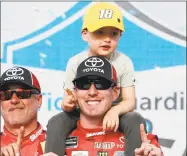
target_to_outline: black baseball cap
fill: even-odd
[[[90,76],[94,76],[103,78],[110,81],[111,82],[116,84],[117,82],[116,71],[112,64],[106,59],[102,57],[98,56],[91,56],[86,59],[78,66],[75,79],[74,78],[73,83],[77,81],[82,78],[86,78]]]
[[[41,92],[41,90],[39,82],[36,77],[32,72],[25,68],[16,66],[14,67],[13,67],[5,71],[2,75],[0,79],[0,90],[3,90],[3,87],[8,84],[13,83],[17,83],[22,84],[27,87],[31,89],[35,89],[39,91],[40,94]]]

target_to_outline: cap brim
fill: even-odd
[[[115,83],[113,80],[110,79],[107,79],[106,77],[100,75],[97,75],[96,73],[90,74],[89,75],[80,76],[80,77],[76,78],[72,82],[74,83],[75,82],[83,78],[88,78],[89,77],[89,79],[92,79],[91,77],[93,76],[93,79],[97,79],[97,76],[98,78],[102,78],[108,81],[110,81],[111,83]],[[91,77],[88,76],[91,76]]]
[[[93,32],[101,28],[106,27],[113,27],[118,29],[122,31],[124,31],[124,27],[120,26],[122,27],[118,26],[117,26],[113,23],[109,23],[107,22],[105,23],[99,24],[91,25],[87,28],[89,32]]]
[[[14,83],[20,84],[25,86],[31,89],[35,89],[39,91],[40,94],[40,90],[39,90],[36,88],[28,84],[18,80],[10,80],[8,81],[6,83],[6,81],[2,83],[1,82],[0,89],[1,90],[3,90],[3,87],[6,85]]]

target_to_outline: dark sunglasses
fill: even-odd
[[[36,89],[32,89],[26,90],[20,89],[18,90],[13,90],[1,91],[0,94],[0,99],[3,101],[9,100],[11,99],[13,94],[15,93],[18,98],[21,99],[26,99],[30,98],[32,94],[39,94],[39,91],[35,90]]]
[[[109,87],[114,87],[115,85],[115,84],[109,81],[104,79],[94,80],[83,79],[81,80],[76,80],[78,81],[74,82],[74,86],[79,89],[82,90],[89,90],[89,89],[92,83],[93,85],[94,83],[95,88],[98,90],[105,90],[111,88]]]

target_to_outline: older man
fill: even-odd
[[[1,156],[16,156],[20,155],[25,156],[35,156],[43,154],[42,145],[45,140],[45,136],[46,134],[41,125],[37,120],[38,107],[40,109],[42,102],[42,98],[40,85],[35,75],[30,71],[22,67],[14,67],[9,69],[3,73],[0,79],[0,89],[1,109],[1,113],[4,120],[4,127],[3,132],[0,137],[1,145]]]
[[[117,81],[116,72],[113,66],[105,59],[98,57],[92,56],[85,60],[78,66],[77,71],[76,77],[73,81],[74,87],[74,94],[69,93],[69,97],[70,96],[74,97],[70,100],[77,100],[78,106],[80,110],[80,119],[77,123],[77,127],[69,136],[66,140],[66,154],[69,156],[79,155],[83,156],[108,156],[112,155],[121,156],[125,155],[125,141],[124,134],[118,131],[117,132],[111,131],[103,131],[102,122],[103,124],[103,118],[106,113],[112,106],[112,102],[118,98],[120,90],[117,85]],[[161,151],[160,146],[157,139],[157,136],[150,134],[147,135],[144,130],[143,123],[140,128],[140,132],[142,137],[142,146],[135,150],[135,156],[161,156],[163,155]]]

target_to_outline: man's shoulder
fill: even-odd
[[[117,137],[121,138],[119,137],[124,137],[124,133],[120,132],[121,131],[117,131],[115,132],[111,132],[107,134],[113,138],[114,137],[115,138],[119,138]]]
[[[69,137],[71,137],[84,134],[84,132],[83,134],[81,130],[80,132],[80,129],[76,127],[68,136]]]
[[[47,131],[44,129],[43,128],[41,124],[39,123],[41,127],[41,131],[40,136],[42,136],[42,140],[45,140],[46,139],[46,135]]]
[[[42,130],[42,132],[43,133],[39,134],[44,136],[44,141],[46,137],[46,132],[47,134],[46,130]]]
[[[147,136],[148,139],[151,140],[155,139],[158,140],[158,136],[154,134],[150,133],[148,133]]]
[[[0,141],[2,141],[2,140],[5,136],[2,131],[1,133],[0,131]]]
[[[9,135],[7,135],[3,132],[1,132],[0,135],[0,147],[2,147],[8,145],[10,142]]]
[[[148,133],[147,136],[148,141],[152,144],[158,147],[160,147],[159,140],[158,141],[158,136],[154,134],[150,133]]]
[[[44,130],[42,126],[38,121],[38,128],[32,132],[30,137],[31,141],[37,140],[41,141],[39,142],[45,141],[46,137],[46,130]]]

